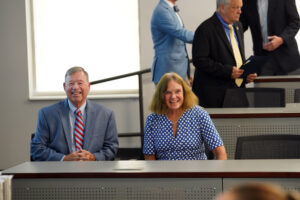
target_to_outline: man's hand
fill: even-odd
[[[250,83],[248,82],[252,82],[257,78],[257,74],[255,73],[251,74],[249,74],[246,79],[247,82]]]
[[[69,154],[64,157],[63,161],[79,161],[80,159],[80,157],[78,151],[74,152],[73,152]]]
[[[275,35],[276,36],[269,36],[268,38],[270,41],[263,46],[263,49],[268,51],[272,51],[276,49],[283,44],[283,40],[282,38]]]
[[[96,160],[93,154],[85,150],[78,150],[80,151],[73,152],[65,156],[63,161],[94,161]]]
[[[238,69],[235,65],[232,70],[232,73],[231,78],[234,79],[238,78],[243,74],[244,70],[242,69]]]
[[[80,154],[79,152],[82,161],[95,161],[96,160],[93,154],[88,151],[84,150],[81,150]]]

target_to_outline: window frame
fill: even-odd
[[[51,91],[45,92],[37,91],[36,70],[36,64],[35,59],[36,55],[35,50],[35,40],[34,23],[33,0],[25,0],[26,18],[27,55],[27,60],[29,91],[29,100],[57,100],[66,98],[66,95],[64,91],[60,91],[52,92]],[[93,85],[91,85],[91,90],[89,94],[89,99],[100,99],[123,98],[139,98],[138,91],[139,91],[138,76],[136,76],[136,89],[118,90],[109,91],[93,90]],[[140,64],[141,60],[140,55],[140,49],[139,18],[137,23],[138,33],[138,52],[139,56],[138,61],[139,65],[138,70],[139,72],[141,69]],[[139,8],[139,0],[137,0],[137,7]],[[139,10],[137,8],[137,16],[139,16]],[[63,81],[60,86],[63,88]],[[89,80],[92,82],[98,80]],[[128,71],[128,73],[132,73],[132,71]],[[123,74],[119,74],[115,76],[122,75]],[[109,76],[104,78],[110,78]]]

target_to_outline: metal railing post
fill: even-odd
[[[112,77],[104,79],[91,82],[89,83],[92,85],[101,83],[115,80],[133,76],[137,75],[138,76],[138,80],[139,104],[139,108],[140,126],[140,133],[133,133],[119,134],[119,137],[133,137],[140,136],[141,140],[141,149],[143,148],[144,138],[144,118],[143,99],[143,91],[142,76],[143,74],[151,72],[151,71],[150,67],[149,69],[145,69],[140,71],[130,73]],[[142,156],[142,151],[141,154],[141,159],[143,159]]]
[[[143,90],[142,86],[143,88],[142,81],[142,74],[140,74],[138,75],[139,89],[139,107],[140,123],[141,139],[141,148],[143,148],[144,136],[144,118],[143,101]]]

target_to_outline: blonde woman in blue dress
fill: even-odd
[[[205,147],[204,143],[206,143],[209,150],[213,152],[215,159],[226,160],[227,156],[223,142],[219,134],[210,118],[209,114],[202,108],[198,104],[198,99],[184,80],[180,76],[175,73],[166,73],[161,79],[158,84],[149,109],[154,112],[147,117],[145,128],[143,152],[146,160],[206,160]]]

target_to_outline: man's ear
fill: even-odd
[[[63,86],[63,87],[66,92],[66,85],[64,81]]]
[[[220,3],[220,11],[223,13],[224,12],[224,8],[225,6],[223,2],[221,5]]]
[[[90,86],[91,86],[90,82],[88,84],[89,90],[90,92]]]

